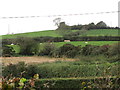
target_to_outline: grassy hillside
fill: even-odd
[[[95,29],[97,30],[88,30],[86,33],[87,36],[118,36],[118,31],[120,30],[116,29],[97,29],[99,30]]]
[[[19,36],[32,37],[46,36],[57,37],[61,37],[61,35],[60,35],[53,30],[46,30],[48,31],[43,31],[33,32],[25,33],[15,34],[11,35],[13,34],[7,35],[3,35],[2,37],[3,39],[6,38],[4,39],[9,38],[15,38]]]
[[[7,35],[2,35],[3,40],[4,39],[9,38],[15,38],[19,36],[33,37],[47,36],[56,37],[61,37],[63,36],[54,30],[48,30],[46,31],[32,32],[27,33],[15,34],[11,35],[13,34]],[[97,29],[99,30],[95,29],[97,30],[89,30],[84,33],[85,34],[79,35],[82,36],[107,36],[105,35],[110,36],[118,36],[118,31],[120,30],[116,29]],[[73,30],[73,32],[79,31],[77,30]]]

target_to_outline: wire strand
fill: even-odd
[[[57,15],[53,15],[39,16],[26,16],[12,17],[1,17],[1,19],[11,19],[24,18],[33,18],[46,17],[59,17],[68,16],[72,16],[83,15],[87,15],[100,14],[106,14],[115,13],[119,13],[120,11],[112,11],[110,12],[104,12],[90,13],[85,13],[75,14],[71,14]]]

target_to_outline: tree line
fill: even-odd
[[[40,43],[36,41],[32,38],[20,37],[22,38],[19,38],[15,41],[14,42],[20,47],[20,51],[17,55],[15,52],[13,48],[13,47],[6,45],[8,44],[3,44],[3,46],[2,50],[3,54],[1,55],[6,56],[26,55],[30,56],[33,55],[44,56],[59,57],[64,57],[64,56],[69,58],[73,58],[80,55],[88,56],[89,55],[102,55],[100,54],[108,56],[118,55],[120,50],[119,49],[119,45],[120,43],[113,45],[105,45],[101,46],[89,45],[83,46],[85,47],[79,46],[75,46],[71,44],[66,44],[60,47],[59,48],[54,45],[54,43],[48,42],[47,43],[43,45],[42,49],[40,49]]]
[[[68,25],[64,22],[59,22],[62,20],[59,18],[55,18],[57,19],[53,20],[55,24],[58,28],[55,30],[85,30],[98,29],[119,29],[119,27],[113,27],[107,26],[107,24],[105,22],[101,21],[96,24],[92,22],[92,23],[87,24],[83,25],[81,24],[70,26]]]

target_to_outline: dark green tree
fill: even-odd
[[[5,57],[10,57],[15,55],[15,51],[14,51],[13,47],[8,46],[4,45],[2,48],[2,56]]]
[[[57,30],[71,30],[71,27],[65,24],[67,23],[63,22],[60,22],[60,23]]]
[[[26,37],[20,37],[17,39],[17,43],[20,47],[20,54],[23,55],[36,55],[38,53],[39,49],[39,43],[34,40],[34,39]]]
[[[43,48],[39,53],[40,56],[47,56],[45,55],[52,56],[54,52],[54,51],[56,48],[54,44],[52,43],[45,43],[43,47]]]
[[[89,23],[91,24],[88,24],[89,29],[95,29],[96,27],[97,26],[93,23]]]
[[[97,23],[96,26],[96,27],[100,29],[105,28],[107,27],[106,23],[102,21],[101,21]]]

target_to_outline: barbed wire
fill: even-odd
[[[100,14],[106,14],[115,13],[119,13],[120,11],[111,11],[109,12],[104,12],[90,13],[83,13],[75,14],[71,14],[57,15],[53,15],[39,16],[26,16],[12,17],[1,17],[1,19],[14,19],[17,18],[15,19],[20,18],[33,18],[46,17],[59,17],[68,16],[72,16],[83,15],[87,15]]]

